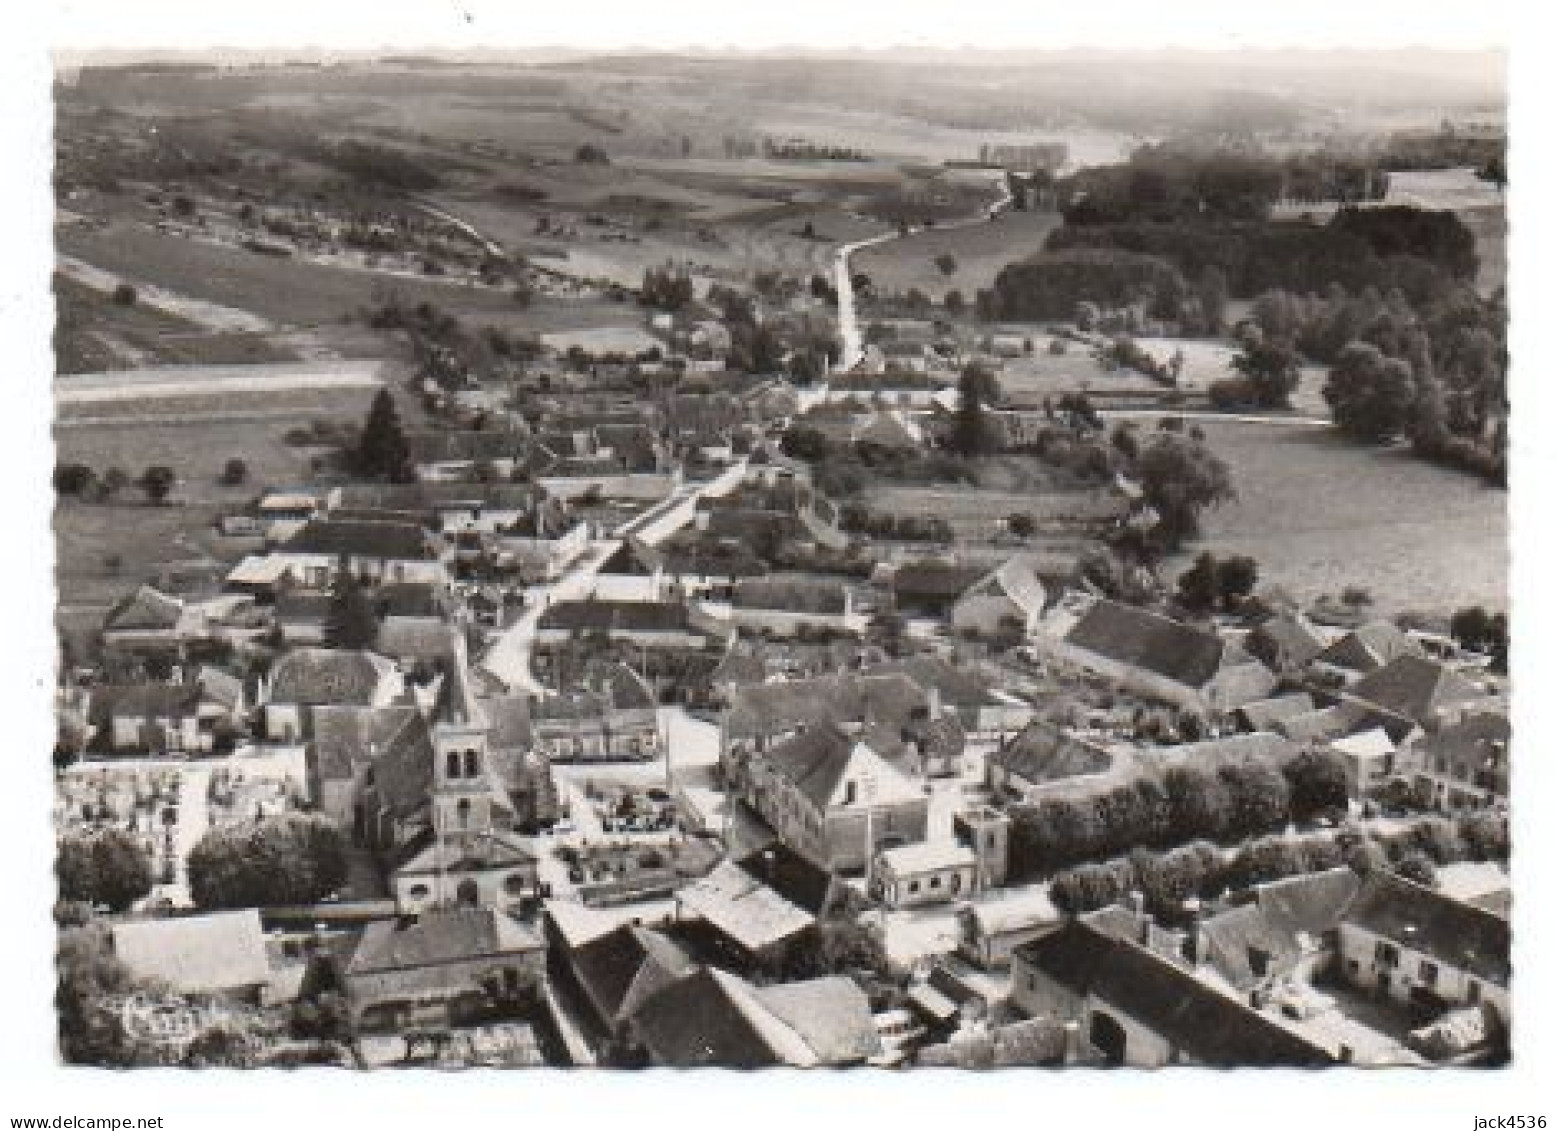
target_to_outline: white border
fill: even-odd
[[[1219,0],[980,3],[708,0],[534,3],[530,0],[173,2],[61,0],[47,9],[12,2],[7,14],[34,24],[0,40],[0,131],[5,159],[0,326],[6,346],[0,444],[10,474],[3,576],[5,744],[1,832],[7,913],[0,921],[0,1119],[28,1115],[167,1115],[167,1127],[314,1125],[366,1119],[398,1126],[483,1116],[538,1127],[577,1124],[767,1127],[852,1119],[856,1126],[960,1126],[973,1119],[1008,1126],[1221,1126],[1470,1127],[1474,1115],[1557,1113],[1536,1085],[1553,1049],[1543,1006],[1556,1001],[1546,961],[1549,762],[1542,705],[1551,615],[1549,490],[1557,481],[1551,434],[1550,316],[1540,268],[1557,261],[1542,211],[1551,155],[1545,144],[1552,66],[1544,54],[1543,20],[1510,2],[1444,3],[1433,0]],[[62,1070],[53,1064],[47,752],[53,742],[47,699],[53,659],[48,420],[50,239],[48,53],[140,48],[297,47],[311,44],[340,49],[512,46],[675,47],[1089,46],[1513,48],[1512,289],[1515,310],[1514,555],[1516,694],[1516,1065],[1503,1073],[1229,1073],[907,1075],[540,1074],[119,1074]]]

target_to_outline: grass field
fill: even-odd
[[[903,238],[861,250],[854,259],[855,269],[869,275],[878,291],[905,291],[915,287],[939,302],[948,290],[957,289],[970,301],[979,289],[989,288],[1002,267],[1039,251],[1048,235],[1061,221],[1057,213],[1013,212],[1004,214],[989,223],[942,230],[931,228]],[[934,261],[941,254],[951,254],[956,261],[956,271],[948,277],[939,270]]]
[[[1381,615],[1404,610],[1449,611],[1471,602],[1506,608],[1508,583],[1507,496],[1472,476],[1423,463],[1402,450],[1385,451],[1352,445],[1328,429],[1202,420],[1210,444],[1230,464],[1239,499],[1207,515],[1205,541],[1191,550],[1251,554],[1260,562],[1262,582],[1280,584],[1304,601],[1357,584],[1371,591]],[[1176,576],[1189,555],[1168,571]]]

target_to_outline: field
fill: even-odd
[[[1212,447],[1230,464],[1239,500],[1208,514],[1205,541],[1191,549],[1250,554],[1260,562],[1262,582],[1277,583],[1301,599],[1310,600],[1355,584],[1370,590],[1382,615],[1408,609],[1441,613],[1472,602],[1506,608],[1509,562],[1507,496],[1472,476],[1424,463],[1402,450],[1386,451],[1352,445],[1329,429],[1200,420]],[[1175,576],[1188,556],[1169,571]]]
[[[869,274],[877,291],[905,291],[914,287],[939,302],[948,290],[957,289],[969,302],[978,290],[990,287],[1001,268],[1040,250],[1049,233],[1060,225],[1059,214],[1011,211],[988,223],[941,230],[930,228],[903,238],[861,250],[854,259],[855,270]],[[934,261],[941,254],[951,254],[956,261],[956,271],[948,277],[939,270]]]

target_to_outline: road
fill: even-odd
[[[837,292],[838,318],[841,352],[837,370],[846,372],[854,367],[863,357],[863,337],[858,324],[852,272],[848,261],[856,251],[910,235],[922,229],[910,227],[900,232],[889,232],[839,246],[834,256],[835,287]],[[1001,195],[978,216],[938,223],[937,230],[953,230],[988,222],[1009,207],[1013,200],[1003,171],[991,178]]]
[[[524,691],[541,696],[548,690],[534,678],[530,668],[530,656],[540,617],[553,603],[585,599],[594,592],[599,571],[628,535],[635,535],[654,545],[692,521],[698,500],[707,495],[719,495],[727,492],[743,478],[748,461],[741,459],[712,481],[683,484],[675,493],[618,527],[608,538],[595,541],[560,578],[550,584],[526,587],[526,610],[485,653],[478,667],[501,682],[511,691]]]

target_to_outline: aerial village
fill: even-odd
[[[105,615],[61,646],[55,757],[61,1039],[67,1060],[103,1064],[422,1066],[799,1067],[1499,1064],[1510,1044],[1507,624],[1457,615],[1452,631],[1375,611],[1363,575],[1320,601],[1284,592],[1282,559],[1196,554],[1197,520],[1232,489],[1205,484],[1204,389],[1186,395],[1177,368],[1024,399],[1019,372],[1117,349],[1100,324],[1156,317],[1126,300],[1016,331],[878,304],[856,317],[859,282],[841,251],[835,273],[696,286],[673,269],[647,271],[624,310],[650,348],[617,351],[490,336],[482,351],[430,307],[383,303],[374,329],[411,342],[411,362],[374,368],[372,403],[317,430],[340,457],[304,481],[259,481],[235,458],[224,472],[232,499],[202,536],[234,549],[216,574],[120,575]],[[1004,491],[960,485],[947,512],[895,513],[859,484],[939,465],[992,467],[1011,451],[1048,472]],[[90,495],[101,466],[56,469],[61,494]],[[175,484],[149,472],[140,483],[154,517]]]

